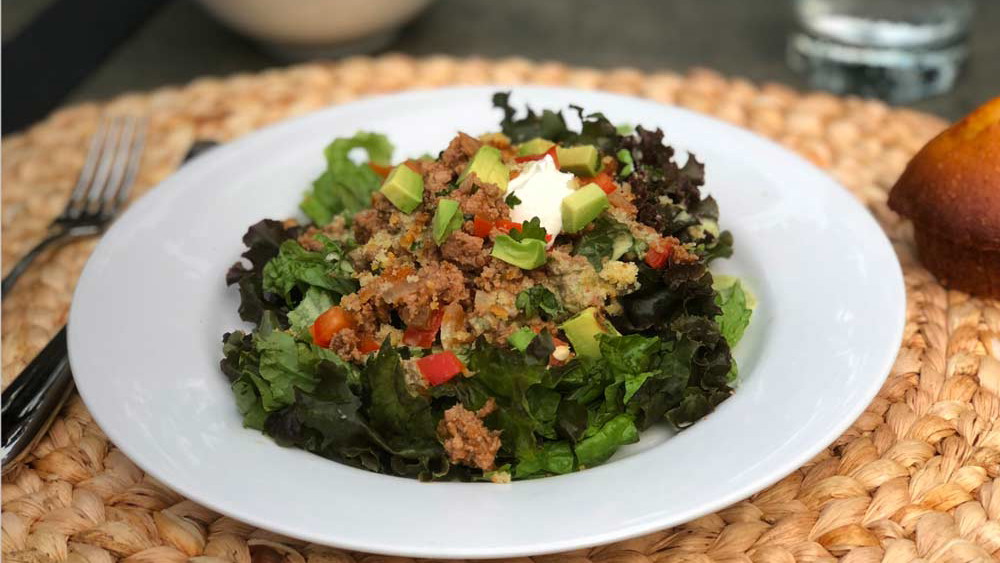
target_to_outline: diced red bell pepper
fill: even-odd
[[[487,220],[479,215],[475,215],[473,223],[473,234],[480,238],[487,238],[494,227],[503,234],[508,234],[513,230],[522,230],[523,224],[512,221],[501,219],[494,223]],[[546,233],[545,242],[551,242],[553,235]]]
[[[439,309],[432,313],[427,326],[423,327],[407,327],[403,336],[403,342],[407,345],[422,348],[431,348],[433,345],[441,325],[444,313],[443,309]]]
[[[521,230],[523,224],[512,221],[501,219],[496,222],[495,225],[499,231],[505,234],[509,234],[510,230]]]
[[[373,170],[376,174],[382,178],[386,178],[391,171],[393,167],[390,165],[382,165],[372,162],[368,162],[368,167]]]
[[[665,241],[661,241],[657,244],[651,245],[646,254],[644,260],[649,266],[655,269],[660,269],[664,267],[672,252],[672,246]]]
[[[334,306],[323,313],[314,321],[309,330],[315,344],[322,347],[328,347],[334,335],[341,330],[348,328],[353,328],[355,324],[353,317],[345,310],[338,306]]]
[[[554,145],[544,153],[540,154],[515,157],[515,162],[521,163],[533,161],[541,160],[546,156],[551,156],[556,168],[560,167],[557,154],[557,146]]]
[[[436,386],[445,383],[463,371],[464,367],[462,363],[454,353],[450,351],[445,351],[420,358],[416,360],[417,367],[421,374],[430,386]]]
[[[370,337],[363,338],[359,347],[359,351],[363,354],[369,354],[378,351],[380,348],[379,342]]]
[[[473,235],[482,238],[487,238],[492,230],[494,225],[492,222],[479,215],[475,215],[473,222]]]
[[[593,177],[585,178],[580,178],[580,184],[585,185],[589,183],[596,183],[606,194],[610,194],[616,190],[617,186],[610,174],[606,172],[602,172]]]

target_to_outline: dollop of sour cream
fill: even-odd
[[[509,182],[508,193],[514,195],[520,202],[511,208],[511,220],[520,223],[538,217],[541,225],[551,237],[548,246],[553,244],[562,227],[561,205],[564,198],[572,194],[576,187],[576,181],[573,174],[560,171],[549,154],[543,158],[529,163],[518,176]]]

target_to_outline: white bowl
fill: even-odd
[[[385,132],[398,149],[397,160],[441,150],[459,129],[476,135],[498,128],[499,112],[489,106],[494,88],[454,88],[373,98],[320,111],[243,137],[191,162],[127,211],[101,240],[77,285],[70,316],[68,345],[77,385],[96,421],[118,447],[150,474],[191,500],[251,524],[310,541],[363,551],[426,557],[507,557],[573,549],[639,535],[695,518],[743,499],[782,478],[821,451],[858,417],[879,389],[895,357],[903,330],[905,306],[901,270],[888,240],[866,209],[827,175],[784,148],[744,130],[692,112],[630,97],[557,88],[515,87],[512,98],[516,107],[565,108],[570,104],[605,113],[613,122],[662,127],[670,144],[694,151],[706,166],[706,189],[720,202],[721,224],[735,235],[735,256],[712,264],[713,272],[739,275],[760,299],[750,327],[735,352],[742,380],[734,395],[712,414],[675,436],[654,427],[605,465],[571,474],[503,485],[487,483],[429,483],[366,472],[299,450],[280,447],[257,431],[245,429],[226,379],[219,369],[222,333],[240,327],[237,290],[224,286],[224,273],[244,249],[239,237],[260,218],[295,216],[302,192],[325,166],[322,150],[333,137],[353,135],[358,129]]]
[[[389,43],[395,36],[397,30],[427,7],[432,0],[198,0],[210,14],[237,31],[256,40],[284,58],[299,59],[338,56],[350,53],[373,51]]]

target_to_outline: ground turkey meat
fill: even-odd
[[[425,206],[429,209],[434,209],[437,204],[437,200],[450,190],[451,184],[455,177],[454,171],[446,165],[436,161],[424,163],[423,167],[424,187],[425,185],[423,200]]]
[[[375,290],[380,284],[376,281],[368,288],[363,288],[358,292],[344,296],[341,301],[340,306],[353,313],[357,318],[362,319],[362,325],[370,328],[375,322],[386,323],[391,322],[391,312],[387,303],[377,297]]]
[[[483,268],[481,274],[474,282],[475,287],[484,291],[493,291],[506,290],[516,293],[523,289],[525,275],[525,271],[515,266],[499,260],[491,260],[487,266]]]
[[[489,252],[484,250],[484,239],[460,231],[456,231],[450,235],[446,241],[440,246],[440,251],[443,258],[452,262],[464,271],[477,271],[483,268],[489,260]]]
[[[465,301],[469,296],[465,283],[465,275],[453,264],[444,262],[425,265],[404,280],[387,289],[381,297],[396,309],[403,322],[408,326],[424,327],[428,325],[433,312],[443,308],[446,304]]]
[[[482,420],[496,409],[495,402],[491,397],[484,406],[475,413],[458,404],[445,411],[437,430],[443,441],[444,448],[452,463],[475,467],[485,471],[492,471],[495,467],[495,460],[497,452],[501,446],[500,431],[488,429]]]
[[[366,356],[359,349],[362,336],[354,328],[344,328],[333,334],[329,346],[329,348],[335,351],[339,356],[345,360],[355,362],[362,362]]]
[[[459,133],[450,143],[448,147],[444,150],[439,161],[452,169],[456,173],[460,173],[464,168],[467,163],[482,145],[480,141],[464,133]]]
[[[473,174],[462,183],[449,197],[458,201],[462,212],[467,215],[477,215],[490,222],[495,222],[501,219],[509,219],[510,209],[504,200],[504,195],[500,188],[492,184],[481,183],[478,178]]]
[[[353,229],[355,240],[360,244],[366,243],[378,229],[381,221],[377,211],[373,209],[366,209],[355,214],[353,221]]]
[[[344,240],[349,229],[343,216],[339,215],[334,217],[330,223],[320,228],[313,226],[309,226],[305,232],[300,235],[297,240],[306,250],[315,251],[322,251],[325,247],[324,243],[317,239],[317,235],[322,235],[333,240]]]
[[[670,246],[671,251],[669,258],[671,264],[687,264],[697,262],[699,258],[696,254],[689,252],[679,240],[673,237],[666,237],[666,241]]]
[[[353,231],[355,240],[360,244],[364,244],[376,233],[383,230],[389,230],[394,233],[397,229],[390,228],[397,222],[392,221],[392,216],[398,212],[388,199],[378,191],[372,195],[372,207],[361,211],[355,214],[353,220]]]

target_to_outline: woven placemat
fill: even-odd
[[[535,558],[538,563],[735,561],[988,561],[1000,556],[1000,306],[943,289],[914,259],[909,228],[885,207],[886,192],[911,155],[944,125],[939,119],[875,102],[796,92],[774,84],[761,86],[698,69],[685,75],[569,68],[558,63],[388,55],[215,79],[63,109],[23,134],[3,139],[2,254],[5,270],[42,235],[48,222],[59,212],[83,162],[87,142],[103,112],[140,110],[151,114],[151,128],[136,191],[137,195],[171,174],[195,139],[229,140],[280,119],[376,93],[453,84],[542,83],[629,93],[707,113],[769,136],[826,169],[868,205],[892,239],[904,268],[908,299],[906,334],[898,358],[879,396],[853,426],[822,454],[777,484],[743,502],[676,528],[607,546]],[[187,501],[144,474],[108,441],[78,398],[73,398],[26,465],[2,480],[2,553],[5,561],[140,562],[359,562],[408,561],[314,546],[247,526]],[[86,241],[49,252],[2,302],[2,374],[6,385],[65,321],[72,288],[94,242]]]

